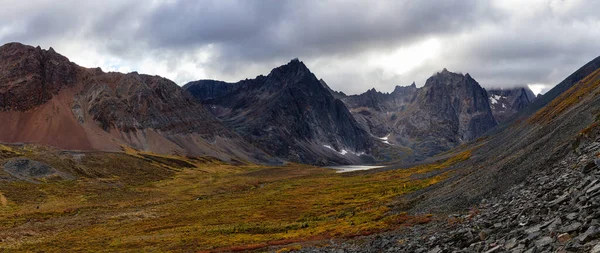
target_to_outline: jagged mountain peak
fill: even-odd
[[[390,94],[402,94],[408,92],[415,92],[417,89],[415,82],[414,81],[411,85],[407,86],[402,86],[396,85],[394,91]]]
[[[440,72],[438,72],[426,80],[425,87],[427,87],[439,85],[449,86],[450,85],[455,85],[460,83],[464,83],[463,80],[468,80],[469,82],[468,83],[476,82],[472,77],[471,79],[470,75],[464,75],[460,73],[450,72],[445,68]]]
[[[358,162],[368,153],[372,146],[371,139],[367,132],[360,128],[340,98],[344,94],[333,91],[323,80],[319,80],[301,61],[295,59],[284,65],[273,69],[267,77],[248,80],[226,85],[200,83],[186,86],[188,91],[212,110],[213,114],[222,120],[228,126],[252,143],[272,154],[290,161],[322,164]]]
[[[326,90],[327,89],[336,99],[339,99],[347,96],[344,92],[340,91],[336,91],[329,87],[329,86],[322,78],[318,80]]]
[[[372,88],[366,91],[368,92],[365,93],[381,93],[375,89],[377,88],[372,87],[374,88]]]
[[[536,98],[533,92],[527,87],[524,86],[520,87],[519,86],[512,88],[502,88],[490,89],[487,91],[489,98],[490,102],[490,106],[495,117],[498,122],[503,122],[507,120],[512,116],[531,104]]]
[[[208,155],[225,160],[234,159],[254,160],[254,156],[262,151],[249,149],[249,144],[227,129],[219,122],[197,101],[173,82],[163,77],[140,74],[136,72],[126,73],[111,72],[105,73],[99,68],[84,68],[72,62],[52,48],[45,50],[40,47],[29,46],[18,43],[9,43],[0,47],[0,121],[5,123],[0,130],[0,142],[28,142],[54,146],[58,148],[72,150],[86,150],[119,151],[124,146],[160,153],[174,153],[196,155]]]
[[[291,60],[291,61],[284,65],[278,67],[272,70],[269,75],[297,75],[312,74],[312,73],[304,63],[297,58],[295,58]]]

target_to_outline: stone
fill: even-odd
[[[581,243],[585,243],[597,238],[599,232],[596,226],[590,226],[585,232],[577,237],[577,238]]]
[[[535,243],[536,246],[540,248],[541,248],[553,242],[554,242],[554,240],[553,238],[549,236],[545,236],[540,239],[538,239]]]
[[[562,228],[561,229],[562,232],[569,233],[578,230],[582,225],[582,223],[578,222],[574,222]]]
[[[590,253],[600,253],[600,243],[599,243],[595,245],[590,251]]]
[[[491,253],[500,251],[501,247],[502,246],[498,245],[494,247],[485,252],[486,253]]]
[[[511,238],[513,239],[509,239],[504,245],[505,250],[506,249],[510,249],[514,248],[517,244],[516,238]]]
[[[570,234],[566,233],[562,233],[557,236],[557,238],[560,243],[565,243],[572,239],[571,238]]]
[[[534,226],[533,226],[525,230],[525,233],[530,234],[535,233],[540,231],[541,227],[541,225],[536,225]]]
[[[590,162],[585,166],[584,167],[582,172],[586,174],[587,174],[598,168],[595,162],[594,160],[594,162]]]
[[[484,229],[480,231],[479,236],[479,237],[481,241],[485,241],[488,238],[492,231],[489,229]]]
[[[440,246],[436,246],[436,247],[428,251],[428,253],[440,253],[442,252],[442,248],[441,250]]]

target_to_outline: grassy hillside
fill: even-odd
[[[470,152],[465,152],[438,164],[422,165],[408,169],[374,173],[338,174],[328,169],[295,164],[279,167],[268,167],[249,164],[235,166],[222,163],[214,159],[156,155],[127,149],[125,153],[66,153],[41,147],[14,147],[0,146],[0,165],[12,157],[26,157],[43,162],[73,176],[74,180],[62,180],[58,178],[41,179],[34,182],[14,181],[0,171],[0,250],[62,252],[66,249],[70,251],[155,251],[194,252],[203,250],[222,251],[258,249],[274,245],[298,247],[297,242],[367,234],[429,221],[429,216],[414,216],[391,211],[390,207],[402,195],[437,183],[445,179],[450,172],[443,169],[470,158]]]

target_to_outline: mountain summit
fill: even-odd
[[[530,89],[526,87],[521,88],[503,89],[491,89],[487,91],[489,96],[490,104],[494,116],[498,122],[503,122],[520,111],[525,108],[534,101],[536,97]]]
[[[342,101],[335,98],[324,83],[315,77],[302,61],[294,59],[288,63],[274,69],[266,76],[261,76],[236,83],[228,83],[204,80],[188,83],[184,88],[212,110],[213,114],[219,118],[226,125],[255,145],[262,148],[272,155],[291,161],[320,164],[339,163],[357,163],[369,158],[372,146],[372,138],[357,123]]]
[[[381,138],[385,143],[410,149],[410,159],[419,160],[452,148],[475,139],[498,124],[492,114],[486,91],[469,74],[463,75],[444,69],[428,79],[423,87],[419,88],[413,83],[409,86],[397,86],[392,93],[382,93],[372,89],[360,95],[349,96],[341,98],[351,110],[354,116],[362,126],[374,136]]]
[[[5,122],[0,131],[0,142],[21,142],[51,145],[62,149],[118,151],[124,146],[161,153],[175,153],[195,155],[210,155],[224,160],[239,159],[254,161],[264,160],[267,156],[259,150],[253,149],[238,136],[226,128],[211,115],[204,107],[172,81],[156,76],[142,75],[135,72],[127,74],[115,73],[105,73],[100,68],[91,69],[80,67],[52,49],[46,50],[16,43],[11,43],[0,47],[0,121]]]

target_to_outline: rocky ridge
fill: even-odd
[[[503,89],[491,89],[487,90],[490,102],[491,109],[495,119],[500,123],[502,123],[520,111],[525,108],[534,101],[536,97],[532,91],[526,87],[521,88]]]
[[[346,96],[342,98],[354,116],[364,129],[388,145],[407,149],[405,161],[420,160],[445,151],[478,138],[497,125],[491,109],[486,91],[468,74],[454,73],[444,69],[428,79],[423,87],[417,88],[415,83],[405,87],[397,86],[392,93],[383,93],[372,89],[360,95]]]
[[[349,242],[334,243],[325,247],[304,249],[300,252],[424,252],[434,253],[449,252],[513,252],[517,253],[530,252],[600,252],[600,159],[596,158],[600,152],[600,137],[582,146],[579,153],[573,152],[549,169],[530,175],[525,181],[510,188],[503,194],[483,200],[467,212],[450,214],[446,217],[441,217],[430,223]]]
[[[200,101],[229,128],[245,138],[249,142],[273,155],[288,161],[316,164],[335,164],[364,163],[374,160],[370,156],[373,145],[373,138],[359,126],[342,101],[335,98],[326,85],[321,81],[297,58],[287,64],[274,69],[266,76],[259,76],[254,79],[248,79],[235,83],[226,83],[217,81],[203,80],[190,83],[183,87]]]
[[[567,89],[564,93],[551,92],[558,95],[539,110],[519,115],[521,119],[501,128],[494,135],[454,150],[468,150],[473,153],[471,158],[437,173],[451,172],[451,176],[446,180],[420,192],[403,197],[396,212],[410,210],[410,213],[434,213],[439,215],[433,222],[383,234],[306,250],[357,252],[379,252],[383,251],[400,252],[598,252],[600,240],[598,225],[600,201],[600,124],[599,112],[600,104],[600,66],[594,70],[588,67],[597,64],[598,57],[564,80],[556,89]],[[577,75],[582,79],[573,79]]]
[[[162,77],[145,75],[134,72],[126,74],[112,72],[107,73],[98,68],[83,68],[51,49],[46,50],[16,43],[10,43],[0,47],[0,121],[6,122],[0,131],[0,141],[11,143],[23,142],[49,145],[68,150],[87,150],[120,151],[123,146],[160,153],[174,153],[194,155],[210,155],[224,160],[237,159],[259,162],[268,160],[268,156],[259,149],[252,148],[237,135],[226,128],[218,121],[197,101],[173,82]]]

